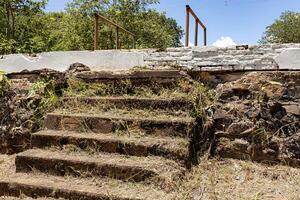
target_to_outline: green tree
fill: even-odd
[[[300,12],[294,12],[288,11],[281,14],[280,18],[275,21],[272,25],[268,26],[261,41],[259,42],[264,43],[299,43],[300,41]]]
[[[94,24],[94,13],[99,13],[114,21],[122,26],[136,35],[136,43],[137,48],[158,48],[175,47],[181,45],[180,40],[183,32],[181,28],[174,19],[166,17],[165,13],[160,13],[147,7],[151,4],[158,3],[159,0],[73,0],[69,3],[64,12],[45,13],[43,9],[48,0],[0,0],[0,54],[17,53],[33,53],[45,51],[89,50],[93,50]],[[111,49],[115,48],[115,28],[100,22],[100,30],[99,47],[102,49]],[[122,48],[132,48],[132,38],[126,34],[120,33],[120,42]]]
[[[73,15],[76,15],[76,19],[80,19],[83,24],[84,21],[84,26],[90,28],[83,33],[78,31],[70,31],[80,35],[80,38],[84,36],[89,38],[90,43],[86,48],[91,50],[93,38],[93,14],[97,12],[114,21],[135,34],[137,43],[137,48],[164,48],[172,46],[175,47],[181,45],[180,38],[182,37],[183,31],[174,19],[168,18],[166,17],[165,13],[160,13],[154,10],[148,9],[147,6],[159,2],[158,0],[146,0],[142,1],[130,0],[120,0],[116,1],[104,0],[101,1],[97,0],[87,1],[89,0],[74,0],[67,6],[67,12]],[[115,48],[115,32],[114,28],[102,23],[100,29],[100,38],[99,45],[101,49],[106,49]],[[121,33],[121,37],[120,41],[123,48],[130,48],[132,44],[132,38],[129,36]]]
[[[38,35],[38,32],[40,27],[36,25],[36,21],[33,19],[38,15],[43,14],[43,10],[42,10],[47,3],[47,0],[0,0],[0,51],[6,53],[12,53],[22,51],[30,51],[28,48],[32,42],[30,40],[34,35]]]

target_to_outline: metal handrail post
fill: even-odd
[[[136,40],[134,35],[133,38],[133,49],[136,49]]]
[[[199,45],[198,44],[198,26],[199,24],[202,28],[204,32],[204,46],[208,45],[207,44],[207,31],[206,27],[198,17],[189,5],[186,5],[186,35],[185,46],[188,47],[189,45],[189,18],[190,14],[194,17],[195,21],[195,46]]]
[[[108,19],[103,16],[96,13],[95,16],[95,27],[94,44],[94,50],[96,50],[98,49],[99,37],[99,19],[115,27],[116,29],[116,49],[119,49],[120,47],[120,42],[119,38],[120,36],[119,32],[121,31],[127,34],[132,36],[133,40],[133,48],[135,48],[135,34],[127,30],[121,26],[112,21]]]
[[[196,18],[195,20],[195,43],[194,41],[196,47],[197,45],[198,47],[198,23]]]
[[[205,27],[204,32],[204,46],[207,46],[207,29]]]
[[[94,50],[97,50],[98,49],[99,37],[99,20],[98,15],[95,14],[95,23],[94,27],[95,26],[94,41]]]
[[[119,29],[120,28],[116,27],[116,49],[119,49],[120,48],[119,43]]]
[[[190,22],[189,17],[189,6],[186,6],[186,33],[185,46],[188,47],[189,45],[189,20]]]

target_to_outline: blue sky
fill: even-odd
[[[230,37],[235,43],[242,44],[256,44],[265,30],[266,26],[270,25],[275,19],[279,17],[282,12],[287,10],[296,11],[300,11],[300,0],[161,0],[161,3],[154,6],[153,7],[159,11],[166,12],[167,16],[174,18],[184,29],[185,25],[185,5],[188,3],[198,15],[201,20],[206,24],[208,32],[208,44],[211,44],[223,36]],[[48,11],[59,11],[64,9],[64,4],[70,0],[49,0],[49,4],[46,9]],[[194,30],[194,20],[191,19],[191,34]],[[193,43],[193,35],[191,35],[191,43]],[[202,33],[199,37],[202,43]]]

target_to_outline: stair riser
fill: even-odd
[[[174,111],[182,111],[187,112],[192,111],[193,107],[193,105],[191,102],[183,100],[176,100],[144,99],[140,99],[112,98],[101,98],[79,97],[67,97],[69,98],[64,98],[61,100],[61,104],[64,105],[77,106],[75,105],[82,104],[92,106],[103,105],[107,105],[107,107],[111,107],[121,109],[160,109],[164,110],[164,112],[168,111],[171,113]]]
[[[43,186],[39,186],[27,184],[23,184],[4,182],[0,182],[0,196],[11,196],[18,197],[22,194],[32,198],[45,197],[60,198],[72,200],[100,200],[98,199],[105,200],[138,200],[136,199],[124,198],[120,198],[107,195],[103,195],[78,191],[65,189],[61,189],[50,187]]]
[[[60,176],[70,175],[78,177],[93,177],[97,176],[102,177],[107,177],[121,180],[138,182],[143,181],[149,178],[158,177],[158,176],[155,172],[144,169],[138,167],[130,166],[118,166],[106,164],[100,164],[92,162],[84,162],[67,160],[57,159],[40,158],[24,156],[17,156],[15,161],[16,167],[16,171],[23,173],[30,172],[34,169],[44,173],[53,175]]]
[[[96,117],[88,116],[90,117],[73,116],[49,114],[46,120],[46,128],[52,130],[59,130],[74,131],[85,132],[104,133],[108,133],[120,131],[133,129],[138,130],[147,134],[152,134],[164,136],[174,136],[189,137],[189,135],[191,124],[187,122],[179,122],[151,120],[143,120],[135,119],[137,120],[130,119],[106,118]]]
[[[76,146],[81,149],[87,151],[98,152],[117,153],[126,155],[137,156],[141,157],[142,156],[148,156],[152,155],[157,156],[161,156],[167,158],[184,162],[186,162],[189,160],[187,155],[177,152],[171,151],[162,147],[159,147],[159,145],[148,146],[141,144],[136,144],[128,142],[121,141],[115,140],[98,140],[86,138],[80,138],[64,136],[39,135],[37,134],[32,136],[32,147],[40,148],[51,147],[51,146],[62,147],[65,145],[72,145]]]

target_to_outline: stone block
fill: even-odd
[[[296,48],[294,49],[287,49],[285,50],[280,54],[276,57],[275,56],[275,60],[279,67],[279,69],[285,69],[296,70],[300,70],[300,48]]]

